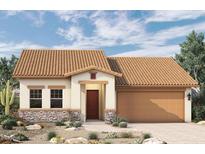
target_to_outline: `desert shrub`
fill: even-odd
[[[113,122],[112,125],[112,126],[117,127],[118,125],[118,123],[117,122]]]
[[[2,128],[4,129],[11,130],[14,128],[12,127],[18,125],[16,124],[16,120],[12,119],[6,119],[8,120],[4,120],[2,123]]]
[[[15,117],[8,115],[0,115],[0,123],[1,123],[6,120],[9,119],[17,120],[15,118]]]
[[[139,137],[136,137],[135,141],[134,139],[134,144],[142,144],[144,140],[143,137],[137,136]]]
[[[56,124],[54,125],[59,126],[65,126],[65,125],[63,121],[58,121],[54,123]]]
[[[105,138],[109,138],[110,139],[114,138],[118,138],[118,133],[114,132],[111,132],[107,134]]]
[[[92,132],[88,134],[88,139],[93,140],[98,140],[98,134],[96,132]]]
[[[120,128],[127,128],[127,122],[120,122],[119,125]]]
[[[198,121],[205,120],[205,106],[199,105],[197,106],[193,106],[192,109],[192,115],[193,121],[198,122]]]
[[[18,112],[20,99],[18,98],[20,97],[15,97],[14,100],[13,104],[11,105],[10,110],[11,113],[15,113]]]
[[[112,144],[112,142],[110,141],[104,141],[104,144]]]
[[[82,122],[80,121],[75,121],[73,124],[73,126],[77,128],[82,126]]]
[[[14,134],[13,138],[20,141],[28,141],[30,139],[28,137],[23,134],[19,133],[15,135]]]
[[[112,118],[111,123],[114,123],[115,122],[119,124],[121,122],[127,122],[127,119],[122,117],[115,116],[114,118],[113,116],[113,120]]]
[[[130,132],[121,132],[120,136],[123,138],[132,138],[133,136],[134,135]]]
[[[58,135],[54,132],[48,132],[47,136],[47,140],[49,140],[49,142],[52,138],[57,136]]]
[[[144,141],[146,139],[151,138],[151,134],[147,133],[144,133],[143,136]]]

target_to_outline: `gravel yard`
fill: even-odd
[[[127,129],[115,128],[111,126],[109,127],[113,128],[113,132],[117,133],[119,137],[115,138],[107,138],[108,134],[112,133],[111,129],[108,131],[98,131],[92,130],[86,125],[81,128],[79,129],[81,130],[70,131],[72,130],[66,130],[66,126],[55,126],[55,124],[53,123],[41,123],[43,124],[39,124],[44,127],[43,128],[39,130],[25,130],[24,127],[14,127],[14,129],[12,130],[3,130],[0,126],[0,134],[9,135],[18,134],[16,133],[21,133],[29,137],[29,141],[24,141],[21,143],[28,144],[50,144],[50,143],[47,139],[48,132],[56,132],[57,135],[66,139],[75,138],[79,137],[88,138],[88,135],[92,132],[96,132],[98,136],[99,139],[97,143],[103,143],[122,144],[130,144],[135,142],[136,138],[143,135],[142,132],[135,131]],[[122,138],[121,135],[122,132],[126,132],[132,135],[128,138]],[[118,130],[122,129],[121,130],[121,131]]]

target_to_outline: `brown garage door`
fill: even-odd
[[[129,122],[183,122],[184,120],[184,93],[181,91],[162,92],[156,91],[158,92],[150,91],[152,92],[145,91],[147,92],[118,92],[118,98],[117,111],[119,116],[127,118]]]

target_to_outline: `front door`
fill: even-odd
[[[89,119],[99,119],[99,94],[98,90],[87,90],[86,105],[86,118]]]

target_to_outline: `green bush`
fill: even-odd
[[[143,137],[138,137],[140,136],[136,137],[135,141],[134,139],[134,144],[142,144],[144,140]]]
[[[122,117],[115,116],[111,121],[111,123],[114,123],[115,122],[119,124],[121,122],[127,122],[127,119]]]
[[[16,120],[15,117],[8,115],[0,115],[0,124],[4,121],[8,119],[11,119]]]
[[[123,138],[132,138],[133,136],[134,135],[130,132],[121,132],[120,136]]]
[[[144,133],[143,136],[144,141],[146,139],[151,138],[151,134],[147,133]]]
[[[14,128],[12,127],[18,125],[16,124],[16,120],[12,119],[6,119],[8,120],[4,120],[2,123],[2,128],[4,129],[11,130]]]
[[[20,141],[28,141],[30,139],[28,137],[23,134],[19,133],[15,135],[14,136],[13,138]]]
[[[88,134],[88,139],[93,140],[98,140],[98,134],[96,132],[92,132]]]
[[[73,126],[77,128],[82,126],[82,122],[80,121],[75,121],[73,124]]]
[[[112,142],[110,141],[104,141],[104,144],[112,144]]]
[[[111,132],[107,134],[105,138],[111,139],[114,138],[118,138],[118,133],[114,132]]]
[[[119,125],[120,128],[127,128],[127,122],[120,122]]]
[[[112,125],[112,126],[117,127],[118,125],[118,123],[117,122],[113,122]]]
[[[197,122],[203,120],[205,120],[205,106],[199,105],[201,106],[193,106],[192,109],[192,115],[193,121]]]
[[[54,123],[56,124],[54,125],[59,126],[65,126],[65,125],[63,121],[58,121]]]
[[[14,98],[14,101],[10,108],[10,112],[13,113],[14,113],[18,112],[20,99],[19,98],[18,96]]]
[[[52,138],[57,136],[58,135],[54,132],[48,132],[47,136],[47,140],[49,140],[49,142]]]

